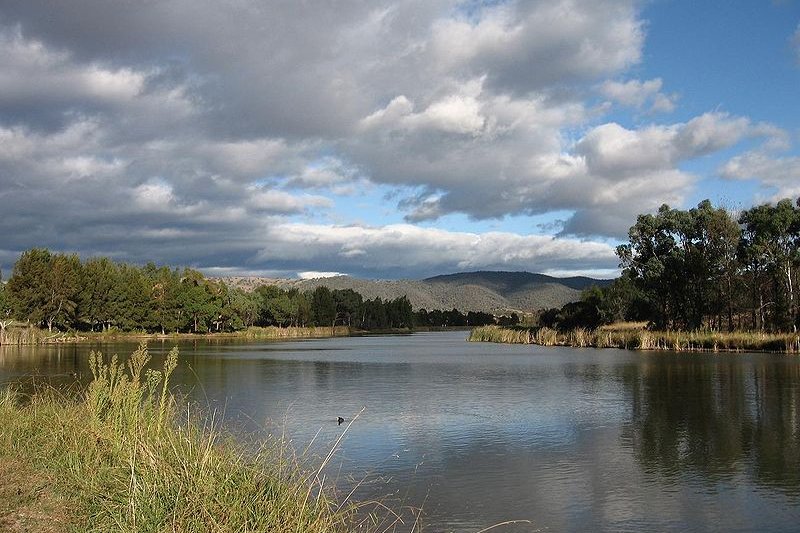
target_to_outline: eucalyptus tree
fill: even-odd
[[[755,325],[760,328],[764,328],[768,321],[771,327],[778,330],[797,329],[798,321],[798,267],[800,263],[800,199],[797,207],[787,198],[774,205],[766,204],[754,207],[742,213],[739,221],[743,228],[743,234],[739,249],[739,254],[746,269],[752,297],[752,304]]]
[[[651,307],[651,320],[657,328],[668,327],[674,314],[676,288],[682,292],[683,288],[672,284],[678,251],[675,237],[671,230],[671,209],[665,204],[660,207],[656,215],[646,214],[639,215],[635,224],[629,231],[629,243],[618,246],[617,251],[622,267],[640,289]]]
[[[111,320],[113,325],[125,331],[138,330],[150,330],[153,325],[152,320],[151,300],[153,287],[150,280],[143,270],[137,266],[121,263],[118,267],[118,282],[110,293]]]
[[[729,329],[733,329],[733,312],[734,282],[737,272],[736,251],[741,231],[726,209],[713,207],[707,199],[688,211],[673,209],[666,205],[661,206],[656,215],[645,214],[638,217],[636,224],[629,230],[629,243],[617,247],[622,267],[650,305],[652,320],[657,327],[699,328],[709,321],[720,327],[722,313],[727,313]]]
[[[14,314],[18,317],[36,324],[45,325],[51,333],[54,326],[70,327],[74,326],[75,316],[80,289],[81,265],[77,255],[52,254],[46,249],[33,249],[23,253],[16,263],[7,287]]]
[[[44,323],[44,309],[47,292],[47,280],[49,273],[49,267],[52,259],[49,250],[35,248],[22,253],[13,268],[12,274],[6,287],[9,301],[13,310],[14,315],[19,319],[31,322],[37,325]]]
[[[331,292],[335,303],[337,319],[344,321],[348,326],[352,324],[353,317],[357,317],[361,314],[361,310],[363,306],[363,296],[352,289],[338,289]]]
[[[201,273],[195,270],[186,268],[183,273],[180,284],[181,288],[178,299],[180,306],[189,322],[193,333],[207,332],[209,323],[217,314],[220,303],[219,296],[219,290],[215,287],[211,286]]]
[[[255,293],[248,293],[239,288],[229,287],[226,294],[226,301],[223,307],[223,311],[228,318],[227,325],[234,330],[248,328],[252,326],[257,322],[259,315],[259,306]]]
[[[113,321],[113,292],[120,282],[118,269],[115,263],[105,257],[88,259],[83,265],[81,288],[78,297],[77,317],[80,322],[87,324],[92,332],[99,325],[104,329],[108,328]]]
[[[6,287],[3,278],[2,270],[0,270],[0,319],[7,317],[10,317],[11,313],[10,307],[6,293]]]
[[[181,325],[181,311],[179,299],[181,288],[180,281],[181,277],[178,271],[165,266],[157,267],[151,263],[144,267],[144,273],[148,281],[150,299],[149,303],[150,317],[147,321],[148,325],[155,328],[164,334],[168,331],[178,331]]]
[[[337,315],[336,303],[331,290],[324,286],[320,286],[313,291],[311,297],[313,313],[314,313],[314,322],[319,326],[329,326],[334,327]]]
[[[6,328],[13,323],[12,312],[10,304],[7,295],[6,287],[3,281],[2,270],[0,270],[0,345],[5,344],[5,336]]]

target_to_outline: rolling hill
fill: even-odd
[[[583,277],[558,278],[541,274],[521,272],[480,271],[441,275],[421,280],[368,280],[344,276],[299,280],[250,277],[226,278],[228,283],[251,291],[260,285],[277,285],[283,288],[297,288],[302,291],[314,290],[317,286],[325,286],[331,289],[352,289],[369,299],[376,298],[391,299],[407,295],[414,309],[449,309],[456,308],[462,311],[481,311],[494,313],[513,312],[526,312],[553,307],[559,307],[569,302],[579,299],[581,290],[593,285],[605,286],[611,281]]]

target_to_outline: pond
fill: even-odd
[[[260,343],[222,342],[180,343],[181,361],[174,382],[192,399],[218,413],[231,430],[248,439],[284,433],[299,451],[307,446],[323,455],[352,420],[329,471],[343,489],[358,481],[358,498],[383,497],[399,506],[422,507],[424,531],[477,531],[506,521],[523,520],[491,531],[753,531],[796,531],[800,520],[800,357],[765,354],[684,354],[465,343],[466,331]],[[86,382],[88,346],[65,345],[45,347],[7,347],[0,349],[0,384],[34,376],[61,384],[75,382],[74,371]],[[134,344],[99,345],[105,353],[129,354]],[[171,343],[152,342],[149,348],[157,361]]]

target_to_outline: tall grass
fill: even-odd
[[[161,370],[148,369],[150,358],[143,343],[123,365],[114,357],[109,361],[95,351],[89,356],[93,379],[86,392],[74,399],[52,389],[44,389],[27,398],[11,389],[0,391],[0,449],[55,479],[54,488],[76,503],[77,530],[93,532],[293,532],[326,533],[386,530],[387,521],[369,513],[357,512],[357,504],[338,500],[319,469],[304,469],[293,454],[278,442],[267,443],[255,450],[246,450],[191,407],[179,414],[177,400],[168,390],[169,379],[178,362],[177,348],[170,352]]]
[[[24,345],[51,344],[69,342],[73,342],[82,338],[73,333],[57,332],[51,332],[29,325],[16,323],[5,328],[0,333],[0,345]]]
[[[507,328],[496,326],[479,327],[472,330],[468,340],[475,342],[488,342],[530,344],[536,344],[546,346],[564,346],[650,350],[667,350],[683,352],[694,352],[703,351],[714,352],[757,351],[796,354],[800,353],[800,335],[793,333],[780,334],[759,332],[661,331],[651,331],[644,329],[638,324],[627,329],[618,327],[603,327],[593,330],[579,328],[565,332],[557,332],[548,328]]]
[[[123,332],[114,328],[101,332],[52,332],[28,325],[13,325],[5,329],[0,337],[0,345],[35,345],[77,342],[89,340],[100,341],[135,339],[154,339],[159,338],[182,339],[204,338],[283,339],[322,338],[341,336],[349,336],[352,332],[350,326],[284,327],[250,327],[240,331],[217,333],[172,333],[164,335],[142,331]]]
[[[249,338],[262,339],[307,338],[322,338],[334,336],[348,336],[352,333],[350,327],[346,326],[338,326],[332,327],[328,326],[306,327],[281,327],[269,326],[267,327],[251,327],[241,332],[234,333],[231,335]]]

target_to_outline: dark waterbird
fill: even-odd
[[[346,420],[343,417],[339,416],[337,419],[338,425],[340,425]]]

